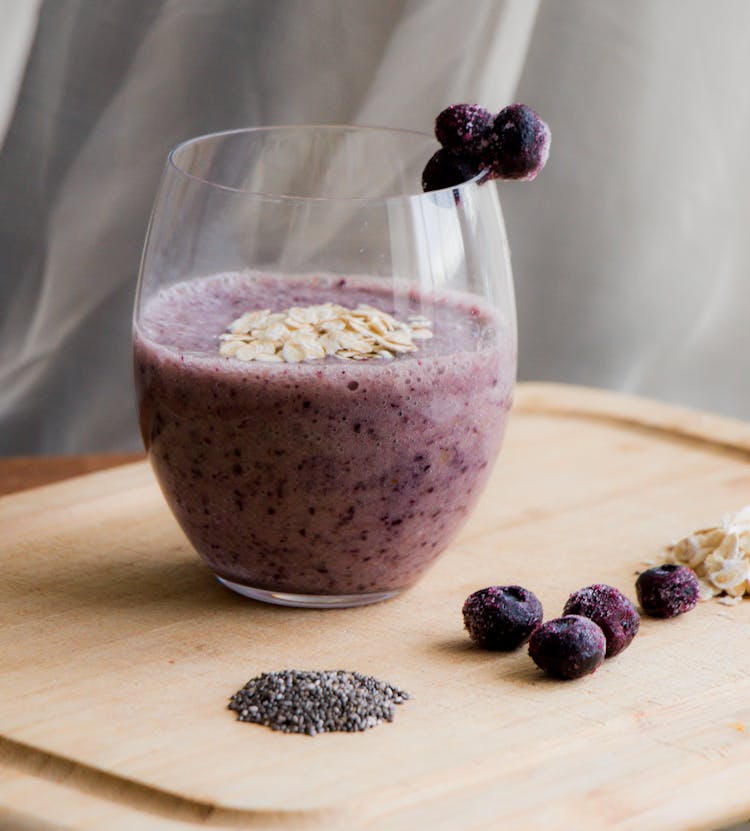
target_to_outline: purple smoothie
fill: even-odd
[[[288,278],[236,273],[197,279],[169,287],[146,302],[134,334],[135,374],[143,439],[164,495],[189,540],[220,578],[256,589],[304,595],[345,595],[390,592],[412,585],[442,551],[475,504],[499,450],[511,402],[515,371],[515,345],[493,314],[466,295],[446,295],[427,305],[417,292],[395,294],[361,278]],[[329,301],[349,307],[365,302],[406,320],[408,314],[424,314],[433,321],[434,339],[418,342],[419,350],[391,360],[346,361],[333,357],[301,363],[249,363],[219,355],[219,334],[244,311],[267,308],[275,311]]]

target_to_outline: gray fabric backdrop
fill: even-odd
[[[170,146],[191,135],[239,126],[308,121],[369,123],[429,130],[436,112],[456,100],[478,101],[495,110],[516,99],[538,108],[553,130],[549,167],[535,183],[501,185],[517,283],[520,339],[520,377],[601,385],[750,418],[750,326],[750,197],[750,100],[744,88],[750,72],[750,4],[743,0],[466,0],[100,0],[0,0],[0,51],[4,56],[0,110],[0,304],[0,453],[61,453],[139,447],[130,378],[130,313],[143,237],[163,161]]]

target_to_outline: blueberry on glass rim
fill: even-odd
[[[489,131],[494,121],[494,116],[490,111],[477,105],[465,104],[456,104],[444,109],[436,118],[434,128],[436,138],[445,150],[479,159],[486,143]]]
[[[425,192],[456,186],[472,178],[482,171],[486,171],[486,176],[482,181],[499,178],[532,181],[548,161],[550,142],[550,131],[548,126],[531,107],[523,104],[512,104],[494,115],[484,108],[474,104],[456,104],[444,109],[435,119],[435,134],[442,147],[428,162],[422,174],[422,185]]]
[[[563,615],[579,615],[589,618],[601,628],[606,638],[606,657],[612,657],[623,651],[632,641],[639,629],[640,617],[633,603],[615,587],[604,584],[594,584],[580,589],[572,594],[566,603],[563,611]]]
[[[472,640],[480,647],[491,650],[509,651],[518,648],[542,622],[543,612],[541,603],[532,592],[517,585],[491,586],[472,593],[465,601],[462,611],[465,626]]]
[[[423,191],[427,192],[457,186],[476,176],[480,169],[477,162],[441,149],[434,154],[425,166],[422,176],[422,183]]]
[[[496,178],[530,181],[534,179],[545,165],[549,155],[551,135],[548,126],[531,107],[523,104],[513,104],[503,109],[496,117],[488,135],[482,158],[485,166],[489,168]]]

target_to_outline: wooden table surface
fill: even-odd
[[[0,458],[0,496],[64,480],[72,477],[110,468],[144,459],[144,454],[132,453],[101,453],[72,456],[21,456]]]
[[[461,634],[456,610],[468,591],[508,574],[539,592],[548,610],[560,609],[570,589],[599,579],[632,588],[633,575],[665,542],[750,501],[750,425],[638,399],[583,389],[522,385],[503,457],[471,522],[428,576],[401,599],[351,612],[307,612],[301,628],[299,614],[241,600],[213,584],[177,529],[146,466],[139,464],[3,500],[3,688],[0,745],[0,831],[183,831],[208,827],[397,831],[513,828],[552,831],[716,831],[748,817],[747,779],[750,774],[750,677],[743,651],[750,631],[750,603],[730,609],[712,602],[673,622],[644,621],[636,644],[592,677],[564,686],[544,679],[522,651],[499,659],[473,650]],[[303,743],[233,722],[223,707],[225,697],[249,676],[272,666],[339,666],[350,660],[353,643],[362,669],[401,684],[415,696],[393,727],[359,736],[356,755],[348,735],[334,735]],[[0,459],[0,491],[7,493],[144,458],[106,454],[91,457]],[[534,552],[514,560],[507,552]]]

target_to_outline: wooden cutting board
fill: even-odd
[[[506,656],[473,649],[462,630],[460,608],[467,593],[491,583],[521,583],[538,593],[548,617],[558,616],[569,592],[594,581],[614,584],[633,597],[636,571],[661,558],[665,544],[750,502],[750,425],[604,392],[546,385],[521,385],[506,445],[481,504],[452,547],[418,586],[394,601],[350,611],[303,611],[255,604],[220,587],[190,549],[165,506],[147,466],[142,463],[3,498],[0,507],[0,828],[73,829],[269,828],[463,831],[500,828],[572,831],[713,829],[750,817],[750,599],[733,608],[712,601],[673,621],[645,620],[633,645],[593,675],[567,684],[542,677],[523,649]],[[395,722],[361,734],[285,735],[236,721],[225,705],[230,694],[259,672],[285,668],[348,668],[382,677],[410,691],[413,699],[397,709]]]

